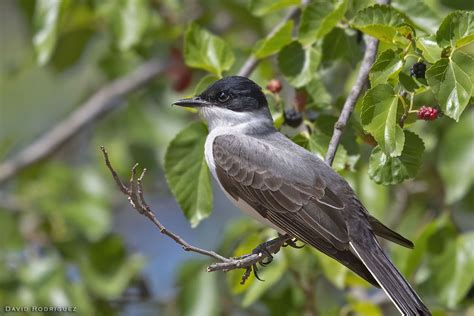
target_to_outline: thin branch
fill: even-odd
[[[368,75],[376,56],[378,47],[378,40],[370,36],[366,36],[366,48],[356,81],[349,94],[343,106],[342,112],[334,126],[334,131],[328,147],[328,149],[325,160],[328,165],[332,165],[343,132],[358,100],[362,92],[368,81]],[[377,2],[380,4],[389,4],[390,0],[382,0]]]
[[[10,179],[22,170],[31,165],[47,157],[63,144],[69,140],[88,124],[103,115],[118,107],[121,101],[124,97],[151,82],[154,78],[165,70],[165,66],[154,60],[152,60],[144,63],[131,73],[108,84],[100,89],[62,121],[55,125],[48,131],[8,160],[0,164],[0,184]]]
[[[271,260],[273,254],[277,253],[281,247],[288,245],[294,245],[289,236],[280,236],[263,244],[250,254],[235,258],[226,258],[211,250],[206,250],[190,244],[181,237],[166,228],[157,218],[145,200],[143,193],[142,182],[146,172],[145,168],[138,178],[137,175],[138,164],[135,164],[132,169],[131,176],[128,186],[124,184],[112,166],[106,149],[102,145],[101,150],[103,154],[105,163],[117,185],[121,192],[126,195],[130,203],[135,210],[146,217],[159,229],[161,233],[169,237],[182,247],[186,251],[192,252],[207,256],[220,262],[211,264],[207,269],[208,272],[215,271],[228,271],[238,269],[245,269],[241,284],[245,283],[251,272],[257,270],[256,264],[264,264],[265,258]]]

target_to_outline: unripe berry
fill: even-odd
[[[271,79],[273,80],[270,80],[267,86],[267,88],[270,92],[274,93],[278,93],[280,92],[282,88],[282,84],[281,84],[280,80],[276,79]]]
[[[413,65],[410,71],[410,75],[415,77],[418,78],[425,78],[426,66],[423,62],[418,62],[414,64]]]
[[[303,118],[300,112],[297,111],[293,108],[285,110],[284,115],[284,120],[285,124],[291,127],[295,128],[299,126],[303,121]]]
[[[427,106],[423,106],[418,110],[417,117],[418,115],[418,119],[423,120],[431,121],[436,119],[439,117],[440,113],[439,109],[434,107]]]

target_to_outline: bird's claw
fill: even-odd
[[[293,248],[300,249],[304,247],[305,246],[304,244],[300,246],[299,246],[295,243],[298,241],[295,237],[295,239],[290,239],[285,242],[282,246],[283,247],[287,247],[289,246]]]

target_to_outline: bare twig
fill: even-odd
[[[288,236],[281,236],[267,242],[250,254],[236,258],[226,258],[213,251],[203,249],[190,244],[178,235],[168,230],[156,217],[146,202],[144,198],[142,186],[142,181],[146,172],[145,168],[138,178],[137,173],[138,163],[133,166],[130,180],[128,186],[124,184],[112,166],[106,149],[102,146],[101,149],[104,157],[105,163],[112,175],[121,192],[126,195],[130,203],[135,210],[146,217],[159,229],[161,233],[169,237],[182,247],[186,251],[198,253],[209,257],[219,261],[210,265],[207,269],[208,272],[215,271],[228,271],[238,269],[246,269],[242,278],[242,284],[246,281],[252,271],[256,272],[256,265],[263,263],[265,259],[271,258],[271,254],[277,253],[282,246],[286,246],[287,241],[291,246],[291,238]]]
[[[343,106],[342,112],[334,126],[334,131],[328,147],[328,149],[325,160],[328,165],[332,165],[343,132],[358,100],[364,87],[367,83],[368,79],[368,75],[376,56],[378,47],[378,40],[370,36],[366,36],[366,48],[356,81],[349,94]],[[378,4],[389,4],[390,0],[379,0]]]
[[[154,59],[144,63],[131,73],[106,85],[99,90],[62,121],[55,125],[48,131],[39,138],[12,157],[8,160],[0,164],[0,184],[15,176],[19,172],[29,166],[47,157],[59,147],[70,139],[80,131],[84,126],[100,117],[102,115],[118,107],[121,99],[152,81],[156,76],[164,71],[165,67]]]

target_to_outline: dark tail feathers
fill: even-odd
[[[376,239],[372,238],[367,238],[370,240],[364,240],[363,244],[355,242],[350,242],[351,247],[371,273],[391,300],[396,306],[402,315],[431,315],[430,312],[409,284],[391,262],[381,248]]]

